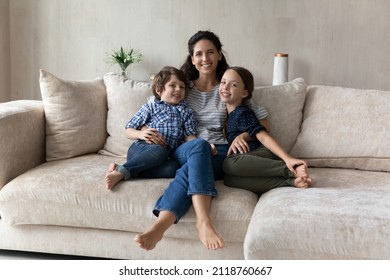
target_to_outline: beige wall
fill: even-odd
[[[289,78],[303,77],[309,84],[321,84],[390,90],[390,56],[388,52],[390,44],[390,1],[382,0],[190,0],[10,0],[9,5],[9,18],[11,67],[0,68],[0,74],[7,76],[7,68],[11,69],[11,99],[40,99],[38,78],[40,68],[45,69],[60,77],[67,79],[91,79],[119,69],[107,66],[104,61],[105,53],[120,46],[131,46],[141,49],[145,56],[144,64],[133,66],[131,75],[133,79],[148,80],[150,72],[156,72],[164,65],[180,66],[186,54],[187,42],[192,34],[201,29],[210,29],[220,36],[230,63],[247,67],[254,73],[257,85],[272,84],[273,56],[276,52],[289,53]],[[1,58],[7,60],[7,29],[2,23],[0,28],[1,44]],[[8,1],[0,0],[2,4],[1,24]]]
[[[10,100],[10,95],[11,91],[10,84],[10,43],[9,6],[9,0],[0,0],[0,102],[2,102]]]

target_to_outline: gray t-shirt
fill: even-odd
[[[209,92],[203,92],[194,87],[186,91],[186,101],[188,106],[194,110],[197,123],[197,137],[204,139],[213,144],[227,144],[223,131],[226,122],[227,112],[225,103],[221,102],[218,91],[219,91],[219,85],[217,85]],[[263,119],[267,118],[268,114],[267,110],[263,107],[257,105],[253,102],[250,99],[246,104],[254,111],[258,119]]]

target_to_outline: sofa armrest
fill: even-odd
[[[0,103],[0,137],[1,141],[0,148],[0,189],[14,178],[28,170],[44,162],[45,158],[45,118],[44,109],[42,101],[24,100],[18,100],[4,103]]]

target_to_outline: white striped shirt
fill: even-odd
[[[186,91],[186,101],[188,106],[194,110],[197,123],[197,137],[204,139],[213,144],[227,144],[227,141],[224,135],[223,130],[226,122],[227,114],[225,103],[221,102],[218,91],[220,86],[218,85],[208,92],[203,92],[194,87]],[[251,100],[246,103],[255,113],[258,119],[263,119],[267,118],[268,114],[267,110],[263,107],[256,105]]]

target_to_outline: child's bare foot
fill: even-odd
[[[210,224],[206,223],[197,223],[198,234],[199,238],[204,245],[205,245],[207,249],[211,250],[215,250],[222,249],[224,246],[224,242],[222,238],[218,236],[214,229]]]
[[[105,177],[106,183],[106,188],[109,190],[111,190],[117,183],[121,181],[124,177],[123,173],[119,172],[114,169],[113,171],[109,171],[106,175]]]
[[[294,181],[294,186],[297,188],[307,188],[311,186],[313,182],[312,178],[308,177],[296,177],[296,179]]]
[[[308,176],[307,166],[303,165],[299,165],[299,166],[295,168],[296,172],[296,178],[294,182],[294,186],[298,188],[309,188],[312,183],[312,178]]]
[[[295,168],[296,172],[296,176],[297,178],[299,177],[304,178],[304,179],[308,177],[307,171],[307,167],[306,166],[302,164],[303,165],[300,165]]]
[[[163,233],[160,232],[155,230],[151,230],[142,234],[137,234],[134,239],[134,240],[138,245],[139,247],[148,251],[154,249],[159,241],[163,238]]]
[[[296,177],[296,179],[294,181],[294,186],[297,188],[307,188],[309,187],[308,180],[302,177]]]
[[[113,163],[112,162],[109,166],[108,171],[109,172],[115,171],[117,166],[117,164]]]

